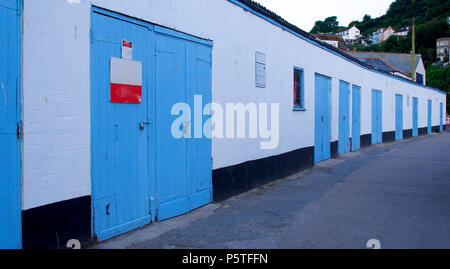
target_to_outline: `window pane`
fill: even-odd
[[[301,78],[302,76],[302,71],[295,69],[294,72],[294,108],[302,108],[302,90],[301,92],[302,84]]]

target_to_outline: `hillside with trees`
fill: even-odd
[[[372,18],[368,15],[364,16],[361,21],[353,21],[346,27],[340,26],[337,17],[330,17],[322,21],[317,21],[310,33],[335,33],[341,30],[354,25],[360,29],[362,35],[366,37],[381,28],[391,26],[396,29],[400,29],[404,27],[412,25],[412,18],[415,17],[416,21],[416,52],[421,54],[425,65],[427,69],[427,84],[445,91],[450,92],[450,72],[448,67],[444,68],[437,66],[432,66],[432,62],[436,62],[436,39],[444,37],[450,37],[450,27],[446,20],[450,15],[450,0],[397,0],[391,4],[385,15],[377,18]],[[386,41],[377,45],[358,45],[351,47],[352,50],[389,52],[402,53],[411,53],[412,49],[412,37],[411,32],[404,37],[392,36]],[[447,111],[450,113],[450,106]]]

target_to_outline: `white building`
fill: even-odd
[[[0,176],[8,178],[8,186],[1,186],[0,207],[1,222],[0,247],[9,248],[62,247],[70,239],[103,240],[153,222],[182,214],[212,201],[221,199],[274,179],[300,171],[322,160],[366,146],[441,130],[445,118],[441,109],[446,106],[446,96],[443,92],[378,71],[323,43],[248,0],[142,0],[130,1],[108,0],[22,0],[0,1],[0,10],[10,14],[1,18],[0,26],[8,23],[9,34],[0,35],[0,43],[8,44],[8,50],[0,50],[0,68],[8,65],[8,76],[0,76],[5,95],[0,94],[0,109],[9,113],[1,122],[2,142]],[[221,133],[215,120],[214,133],[225,136],[207,139],[208,127],[207,121],[211,114],[210,101],[221,106],[213,106],[216,118],[227,104],[246,104],[251,113],[253,104],[263,113],[265,103],[272,131],[246,135],[239,132],[238,124],[231,119]],[[403,119],[396,121],[395,110],[403,110]],[[347,37],[355,38],[358,32],[352,27]]]
[[[395,32],[395,30],[390,26],[388,27],[386,27],[378,29],[377,34],[378,32],[378,39],[379,43],[382,43],[389,39]]]
[[[408,36],[408,35],[410,31],[410,27],[404,27],[394,32],[395,37],[396,36],[403,37]]]
[[[361,33],[359,29],[355,26],[351,26],[353,27],[348,28],[345,30],[338,32],[337,35],[342,36],[346,41],[349,40],[355,40],[361,37]]]

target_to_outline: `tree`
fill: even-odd
[[[326,18],[324,21],[316,21],[314,26],[312,30],[311,29],[311,33],[325,33],[336,32],[340,29],[339,24],[339,23],[336,16]]]
[[[447,114],[450,114],[450,66],[444,67],[445,68],[438,66],[432,66],[427,69],[427,85],[431,87],[439,89],[447,93]]]

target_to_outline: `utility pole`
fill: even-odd
[[[416,51],[415,36],[415,17],[413,17],[412,20],[412,80],[415,81],[416,81],[416,74],[415,55]],[[414,1],[416,0],[412,0],[412,3],[416,2]]]

